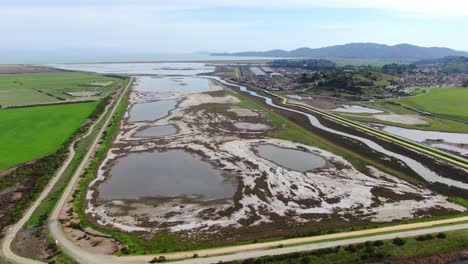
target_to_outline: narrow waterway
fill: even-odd
[[[211,77],[224,84],[236,87],[238,87],[241,91],[246,92],[253,96],[264,99],[267,104],[273,107],[284,110],[305,115],[309,120],[311,125],[328,132],[360,141],[372,149],[391,157],[398,159],[404,163],[410,168],[427,181],[432,183],[436,182],[464,189],[468,189],[468,184],[441,176],[428,168],[421,163],[411,158],[388,150],[371,140],[339,131],[332,129],[321,124],[317,118],[310,114],[297,110],[277,105],[273,101],[270,97],[264,96],[250,90],[246,87],[228,82],[220,78]]]

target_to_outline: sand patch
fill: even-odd
[[[237,115],[237,116],[244,117],[256,117],[260,114],[250,109],[242,108],[240,108],[234,107],[227,110],[229,112],[231,112]]]

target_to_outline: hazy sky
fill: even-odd
[[[425,46],[444,46],[462,50],[468,50],[468,0],[277,0],[96,0],[0,0],[0,55],[7,53],[10,57],[17,51],[67,52],[71,53],[94,52],[114,52],[142,54],[151,53],[185,53],[199,51],[230,51],[263,50],[279,48],[289,50],[304,46],[316,47],[353,42],[372,42],[390,44],[407,43]]]

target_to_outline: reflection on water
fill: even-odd
[[[314,154],[298,150],[286,148],[282,148],[274,145],[268,144],[264,144],[253,147],[258,153],[258,155],[279,165],[283,167],[291,169],[297,171],[303,172],[323,167],[326,165],[326,160],[319,156]]]
[[[129,121],[132,122],[150,121],[159,119],[168,115],[170,111],[174,109],[178,102],[174,100],[163,100],[161,101],[146,103],[138,103],[132,106],[130,110],[130,116]]]
[[[105,200],[120,199],[135,199],[145,197],[160,197],[193,196],[206,200],[223,198],[232,196],[235,190],[235,186],[231,182],[227,182],[219,170],[214,169],[209,163],[202,161],[200,157],[182,150],[170,150],[166,152],[157,152],[133,153],[119,159],[110,172],[110,178],[100,186],[99,190],[101,198]]]

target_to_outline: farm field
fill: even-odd
[[[448,117],[466,120],[468,120],[468,100],[468,88],[441,88],[439,89],[434,89],[427,93],[419,96],[396,99],[394,101],[403,105],[421,110]]]
[[[60,102],[64,100],[79,99],[83,99],[94,100],[107,93],[120,82],[121,79],[88,73],[68,72],[55,72],[51,73],[17,74],[10,74],[0,75],[0,104],[2,107],[11,106],[16,106]],[[86,92],[80,96],[73,96],[66,93],[76,93],[78,92]]]
[[[98,102],[69,104],[35,107],[8,109],[4,109],[0,111],[0,145],[0,155],[2,158],[0,161],[0,170],[5,169],[32,160],[48,155],[54,152],[81,126],[96,107]]]

